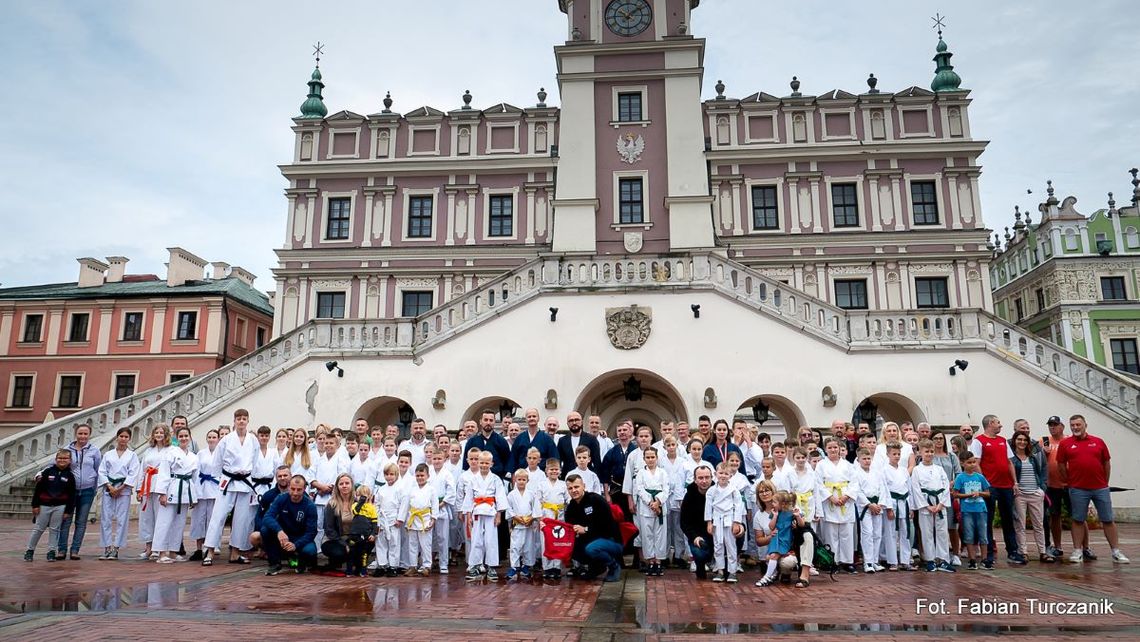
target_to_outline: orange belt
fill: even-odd
[[[481,504],[490,505],[488,506],[494,507],[496,503],[496,498],[493,496],[484,496],[480,497],[474,497],[474,505],[477,506]]]
[[[142,505],[139,510],[146,510],[148,502],[149,495],[152,491],[152,479],[159,471],[158,467],[148,466],[145,471],[144,479],[138,491],[139,499]]]

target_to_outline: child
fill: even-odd
[[[952,496],[960,500],[961,521],[963,528],[963,541],[967,548],[969,558],[967,570],[976,570],[981,553],[987,546],[986,524],[989,518],[984,500],[990,496],[990,485],[983,475],[978,472],[979,459],[966,449],[960,456],[963,472],[958,474],[953,483]],[[983,562],[985,570],[993,570],[993,564],[989,559]]]
[[[819,491],[819,485],[814,473],[807,465],[808,453],[804,447],[796,447],[792,450],[791,459],[795,463],[791,473],[785,475],[784,479],[789,491],[796,495],[796,504],[809,526],[817,520],[820,513],[822,492]]]
[[[428,483],[429,469],[427,464],[421,463],[416,466],[414,475],[415,485],[403,498],[400,511],[400,520],[406,529],[406,536],[408,540],[409,557],[405,561],[407,565],[406,576],[415,576],[417,572],[415,566],[419,560],[418,574],[425,577],[429,575],[432,562],[432,530],[438,515],[438,500],[434,486]]]
[[[754,507],[753,503],[755,494],[751,484],[741,469],[743,458],[741,454],[731,450],[726,458],[732,472],[730,486],[740,494],[744,507],[744,533],[737,538],[738,564],[734,571],[742,572],[741,562],[745,552],[753,550],[749,534]]]
[[[499,563],[498,536],[498,527],[502,519],[501,512],[506,506],[506,496],[502,481],[490,472],[494,457],[491,452],[485,451],[478,454],[478,472],[471,477],[470,483],[466,490],[463,504],[464,510],[468,515],[467,519],[471,542],[467,554],[468,562],[467,581],[474,581],[485,578],[489,581],[497,581],[498,577],[495,568]]]
[[[366,568],[368,549],[370,545],[375,546],[378,524],[378,514],[376,506],[372,502],[372,487],[367,484],[360,484],[356,490],[356,501],[352,507],[353,517],[349,527],[348,542],[348,554],[345,573],[347,577],[359,576],[363,577],[367,575]]]
[[[921,462],[916,465],[911,474],[910,505],[918,514],[919,529],[922,540],[922,555],[927,572],[939,571],[955,572],[950,564],[947,521],[945,514],[950,501],[949,481],[943,468],[934,462],[934,446],[932,441],[928,439],[918,442],[918,449],[921,455]]]
[[[827,458],[819,462],[815,469],[817,479],[823,490],[821,521],[821,537],[831,548],[840,567],[849,574],[855,573],[854,560],[854,526],[856,519],[856,501],[858,493],[854,480],[854,468],[843,458],[846,448],[845,439],[833,438],[827,440],[825,447]]]
[[[860,549],[863,554],[864,573],[874,573],[885,569],[877,563],[883,535],[883,504],[887,496],[880,473],[872,468],[873,450],[862,446],[857,452],[857,461],[858,465],[853,478],[857,493],[856,506],[856,520],[858,524],[860,537]]]
[[[642,558],[648,565],[646,575],[651,576],[663,576],[663,571],[660,560],[666,558],[668,551],[668,541],[665,523],[665,507],[669,497],[670,484],[666,471],[658,466],[658,451],[651,446],[643,452],[644,467],[634,482],[634,489],[639,529],[641,534]]]
[[[666,504],[667,517],[666,522],[669,546],[673,549],[670,560],[675,568],[682,568],[687,566],[691,555],[689,547],[680,525],[680,513],[682,500],[686,492],[686,487],[684,483],[685,473],[684,461],[692,461],[690,457],[679,454],[679,443],[675,437],[671,435],[664,439],[666,455],[659,464],[665,469],[670,483],[669,498]]]
[[[100,462],[98,484],[102,490],[101,527],[101,544],[104,548],[104,554],[97,559],[104,560],[118,560],[118,550],[125,545],[129,518],[130,498],[133,492],[133,485],[139,473],[140,462],[136,454],[130,449],[131,429],[122,426],[116,433],[116,448],[105,452]]]
[[[558,459],[551,458],[546,461],[546,479],[539,479],[532,485],[540,508],[542,517],[558,520],[564,520],[565,509],[570,500],[566,483],[560,479],[561,467]],[[543,578],[556,580],[561,578],[562,570],[562,561],[555,559],[549,559],[543,556]],[[542,555],[544,548],[541,527],[541,519],[539,525],[532,534],[536,555]],[[588,447],[580,446],[579,450],[586,448],[587,452],[585,461],[588,463],[589,456]],[[580,454],[575,456],[580,464],[583,460]]]
[[[541,452],[535,447],[530,447],[526,453],[526,457],[527,471],[529,476],[537,479],[543,476],[543,471],[539,468],[539,464],[542,459]]]
[[[54,545],[58,538],[61,523],[74,514],[77,501],[76,479],[70,469],[71,459],[71,451],[65,448],[57,451],[54,465],[47,468],[41,473],[35,487],[32,499],[32,509],[34,520],[34,525],[24,557],[25,562],[32,562],[34,558],[34,551],[44,530],[49,530],[49,544],[46,561],[56,561],[57,557]]]
[[[374,504],[377,510],[378,530],[375,545],[375,551],[377,567],[373,573],[374,577],[388,576],[393,577],[397,575],[397,567],[401,565],[400,554],[401,542],[400,523],[400,510],[403,500],[402,488],[398,483],[399,470],[397,465],[389,463],[383,470],[384,481],[379,483],[374,494],[375,500]]]
[[[776,583],[779,563],[782,558],[795,556],[792,552],[793,542],[793,529],[796,524],[803,527],[804,523],[796,505],[796,496],[789,491],[779,491],[774,493],[770,506],[767,530],[770,534],[766,543],[767,568],[764,576],[754,584],[758,587],[766,587]],[[759,486],[758,497],[765,486]]]
[[[682,463],[685,473],[682,487],[686,487],[693,482],[695,469],[703,464],[711,469],[713,466],[709,463],[703,460],[702,456],[704,445],[703,441],[698,437],[694,437],[687,443],[687,450],[690,456],[684,459]]]
[[[575,451],[575,461],[578,467],[572,470],[568,474],[577,474],[582,478],[586,491],[603,494],[603,489],[599,479],[596,473],[589,469],[591,461],[591,455],[589,447],[580,445]]]
[[[417,486],[412,468],[413,454],[408,450],[401,450],[397,456],[398,479],[396,483],[405,497],[414,490]],[[397,570],[398,574],[403,574],[414,567],[410,546],[410,537],[405,533],[400,542],[400,564]]]
[[[716,467],[717,485],[707,490],[704,516],[708,533],[712,536],[714,548],[713,567],[713,581],[734,583],[738,581],[735,573],[728,570],[735,568],[737,563],[736,538],[743,533],[744,506],[739,493],[730,486],[732,472],[728,462],[722,462]]]
[[[894,571],[899,570],[910,571],[912,529],[909,499],[910,495],[910,478],[906,467],[900,464],[902,453],[902,445],[897,442],[891,442],[886,445],[887,463],[881,470],[884,487],[890,499],[887,505],[887,520],[884,526],[884,541],[888,566],[888,570]]]
[[[429,471],[430,479],[435,491],[438,502],[438,514],[435,526],[432,530],[433,536],[432,550],[438,561],[440,574],[448,574],[450,547],[451,523],[453,519],[453,509],[456,502],[455,483],[446,465],[446,456],[443,450],[437,449],[430,454],[431,467]]]
[[[510,523],[509,567],[506,574],[507,581],[519,577],[529,579],[531,575],[531,568],[535,562],[535,554],[533,533],[540,522],[536,517],[540,515],[537,495],[527,489],[530,475],[526,469],[518,469],[512,477],[514,488],[507,496],[506,516]],[[556,461],[552,459],[547,462]]]
[[[776,442],[771,445],[771,450],[774,467],[773,480],[778,491],[780,490],[791,491],[789,475],[794,470],[794,466],[787,456],[787,446],[782,442]]]
[[[471,534],[469,526],[469,520],[470,514],[464,510],[464,502],[472,480],[479,470],[478,461],[482,450],[473,446],[466,454],[468,469],[461,471],[456,481],[456,507],[459,514],[455,524],[456,529],[454,542],[463,542],[464,552],[470,551],[471,543]]]

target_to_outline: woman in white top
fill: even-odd
[[[159,499],[165,486],[167,474],[164,470],[163,463],[167,455],[166,449],[170,447],[171,435],[167,424],[159,423],[152,428],[147,450],[143,453],[139,476],[135,486],[140,503],[139,521],[139,539],[145,546],[145,550],[139,557],[143,559],[157,558],[157,554],[153,552],[152,545]]]
[[[283,464],[289,466],[292,475],[302,475],[306,480],[307,488],[315,476],[313,469],[314,454],[309,448],[307,431],[298,428],[294,433],[288,449],[283,460]]]
[[[882,437],[876,447],[872,462],[872,468],[878,470],[887,463],[888,459],[886,449],[888,443],[897,442],[901,445],[901,455],[900,462],[909,471],[914,466],[913,447],[903,439],[899,426],[893,422],[886,422],[882,429]]]
[[[102,499],[101,522],[101,544],[104,548],[104,554],[97,559],[104,560],[118,559],[118,550],[125,545],[129,518],[130,498],[139,475],[140,465],[138,457],[129,447],[132,434],[130,428],[122,427],[117,430],[115,448],[103,455],[100,463],[98,481]]]
[[[179,550],[184,532],[187,517],[190,513],[197,499],[199,459],[190,449],[191,435],[189,428],[180,428],[176,436],[179,446],[168,448],[164,464],[167,474],[166,486],[159,500],[158,515],[153,548],[159,555],[158,563],[166,564],[185,560],[180,556],[174,557],[170,554]]]
[[[221,496],[220,482],[222,477],[221,465],[216,460],[215,455],[220,436],[218,430],[210,429],[206,436],[207,447],[198,452],[197,493],[197,502],[191,513],[190,537],[196,540],[196,551],[190,557],[190,561],[200,561],[203,555],[202,550],[216,499]]]

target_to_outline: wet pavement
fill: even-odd
[[[1140,640],[1140,565],[1112,565],[1101,533],[1094,533],[1094,546],[1103,557],[1094,563],[1011,567],[1001,564],[994,572],[900,573],[815,578],[807,590],[782,585],[761,589],[751,585],[760,575],[747,571],[738,585],[699,583],[687,572],[672,570],[662,578],[647,578],[631,572],[616,584],[564,580],[553,583],[466,583],[457,568],[448,576],[382,579],[292,575],[264,576],[264,561],[250,566],[220,564],[207,568],[194,563],[158,565],[133,558],[142,548],[132,539],[119,562],[97,562],[98,548],[87,545],[82,561],[45,562],[44,538],[34,564],[21,560],[30,523],[0,519],[0,640],[40,640],[48,630],[52,638],[69,640],[178,639],[211,640],[279,639],[522,640],[679,640],[714,634],[744,638],[842,639],[855,635],[923,640],[953,635],[1043,640],[1082,635],[1125,640]],[[1103,610],[1106,599],[1112,611],[1101,615],[1031,612],[1058,604],[1097,605]],[[1140,557],[1140,525],[1122,525],[1123,548],[1134,557]],[[89,542],[98,542],[97,528],[88,530]]]

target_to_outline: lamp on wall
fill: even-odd
[[[694,319],[700,319],[700,310],[701,306],[698,304],[691,304],[690,308],[691,308],[693,315]]]
[[[958,359],[954,361],[954,365],[949,367],[949,372],[950,376],[955,376],[957,370],[965,371],[969,365],[967,361],[962,359]]]
[[[623,383],[624,398],[628,401],[634,402],[642,400],[642,394],[641,383],[635,376],[630,375]]]
[[[500,421],[504,421],[512,417],[513,417],[516,407],[510,400],[504,399],[499,406]]]
[[[325,363],[326,370],[330,372],[337,371],[337,376],[341,378],[344,376],[344,370],[338,366],[338,361],[329,361]]]
[[[758,399],[751,409],[753,414],[753,418],[760,424],[762,424],[770,418],[770,407],[761,400],[763,399]]]
[[[546,394],[544,401],[544,407],[547,409],[553,409],[557,408],[558,402],[557,392],[553,389],[549,389]]]
[[[558,307],[549,307],[550,317],[550,322],[556,322],[556,319],[559,309]]]
[[[403,425],[406,426],[410,424],[414,418],[415,413],[412,407],[411,407],[405,402],[397,410],[399,422]]]
[[[438,410],[446,408],[446,393],[444,389],[439,389],[431,400],[432,407]]]

